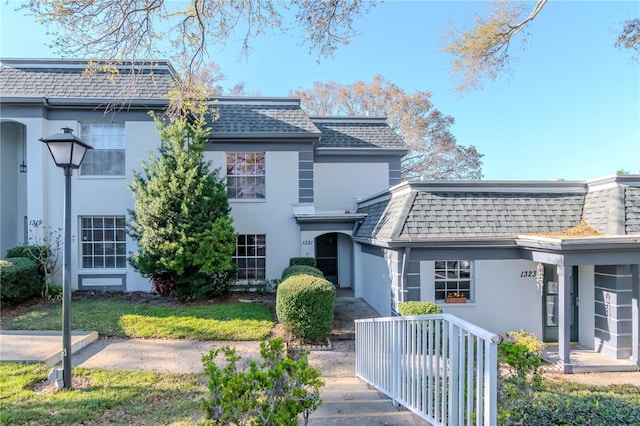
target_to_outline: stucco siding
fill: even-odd
[[[364,164],[354,163],[315,163],[314,168],[314,204],[318,210],[343,210],[357,211],[356,198],[382,191],[387,189],[389,185],[387,163],[368,163]]]
[[[503,335],[507,332],[523,329],[541,336],[542,328],[541,311],[541,296],[536,284],[534,277],[521,277],[523,271],[535,270],[536,263],[525,260],[482,260],[473,262],[473,296],[471,301],[465,304],[453,304],[439,303],[444,313],[450,313],[480,326],[490,331]],[[434,261],[422,261],[420,266],[421,276],[421,301],[435,301],[434,266]]]
[[[389,272],[389,265],[384,257],[361,252],[359,264],[359,289],[358,294],[383,317],[391,316],[391,303],[392,303],[390,286],[391,278]]]
[[[160,138],[153,122],[125,122],[125,177],[80,176],[78,171],[74,172],[72,216],[72,225],[75,235],[80,235],[79,218],[83,216],[101,216],[106,215],[123,216],[129,219],[128,210],[134,207],[133,195],[127,184],[131,182],[134,171],[142,171],[141,161],[148,158],[148,148],[157,156],[157,148],[160,144]],[[151,291],[151,284],[149,279],[141,276],[127,263],[126,268],[87,269],[81,267],[78,242],[77,241],[72,252],[72,276],[75,277],[79,274],[86,277],[95,276],[96,280],[101,276],[111,276],[115,274],[126,274],[126,291]],[[127,253],[137,250],[137,243],[127,235]],[[79,284],[76,280],[74,288],[78,288]],[[55,187],[62,188],[62,184]]]
[[[271,279],[280,278],[283,269],[288,266],[290,257],[300,256],[300,231],[291,211],[291,205],[298,203],[298,152],[266,152],[265,158],[266,174],[265,182],[266,186],[266,198],[262,200],[230,200],[231,212],[234,222],[233,224],[237,234],[266,234],[266,278]],[[219,166],[225,153],[216,153],[210,158],[214,159],[212,166]]]

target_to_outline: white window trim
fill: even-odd
[[[469,296],[466,304],[460,304],[460,306],[466,306],[464,305],[474,304],[475,300],[475,261],[468,259],[448,259],[446,260],[438,260],[434,261],[434,269],[433,273],[434,285],[434,290],[433,296],[436,303],[440,303],[445,304],[445,299],[439,299],[435,297],[437,292],[442,290],[436,289],[437,281],[442,281],[442,279],[436,278],[436,272],[435,262],[443,262],[466,261],[470,262],[469,269]],[[447,293],[454,290],[445,290],[445,298]],[[459,279],[451,279],[451,281],[459,281]],[[452,304],[447,304],[448,306]]]
[[[240,178],[245,177],[262,177],[264,182],[264,198],[241,198],[233,197],[229,195],[229,201],[236,202],[265,202],[267,197],[266,191],[267,183],[267,169],[266,171],[267,156],[265,151],[229,151],[225,153],[225,169],[227,172],[225,175],[225,185],[227,188],[227,192],[229,191],[228,184],[228,179],[231,177],[236,177]],[[228,173],[228,169],[229,165],[227,156],[230,154],[262,154],[264,163],[264,173],[260,175],[236,175]]]
[[[126,233],[126,215],[116,214],[111,215],[105,214],[100,215],[98,214],[87,214],[78,216],[79,241],[78,242],[78,270],[86,275],[101,274],[125,274],[128,266],[127,261],[127,248],[129,239]],[[113,240],[113,243],[125,243],[124,266],[106,267],[85,267],[84,265],[83,244],[86,244],[82,239],[82,233],[83,229],[82,222],[82,218],[125,218],[125,237],[124,241]],[[119,228],[114,228],[114,232]],[[116,257],[123,255],[114,255]],[[90,256],[95,256],[95,253]],[[93,224],[91,229],[93,231]]]

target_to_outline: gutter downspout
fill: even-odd
[[[400,273],[400,293],[401,298],[400,302],[406,302],[408,297],[407,296],[408,291],[407,286],[407,279],[406,274],[407,264],[411,254],[411,247],[405,247],[403,252],[401,268]]]

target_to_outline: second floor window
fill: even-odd
[[[265,199],[265,152],[254,152],[252,153],[226,153],[227,174],[227,190],[230,199]]]
[[[80,174],[84,176],[125,176],[125,140],[124,123],[111,123],[85,122],[81,124],[81,139],[95,149],[87,151],[81,167]]]

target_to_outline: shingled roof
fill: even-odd
[[[363,208],[358,211],[370,213],[358,232],[357,236],[398,240],[413,241],[422,239],[515,237],[520,234],[561,231],[575,226],[580,222],[585,195],[574,191],[562,192],[521,192],[517,190],[510,192],[502,191],[488,192],[425,190],[418,187],[406,192],[402,192],[388,200]]]
[[[401,138],[389,126],[384,117],[311,117],[311,119],[323,134],[319,146],[321,148],[391,148],[404,149],[406,148]]]
[[[561,234],[570,238],[577,237],[568,231],[580,226],[590,226],[604,235],[623,235],[640,234],[640,175],[634,176],[611,177],[589,182],[405,182],[384,193],[360,201],[358,213],[366,213],[367,217],[356,232],[356,237],[399,242],[436,240],[514,238],[523,234]]]
[[[640,187],[629,187],[631,186],[625,188],[625,220],[626,234],[640,233]]]
[[[211,135],[213,139],[257,137],[290,136],[320,136],[320,131],[301,108],[299,98],[264,98],[230,97],[228,98],[218,98],[212,103],[212,107],[216,109],[218,117],[215,121],[209,115],[209,123],[213,131]]]
[[[153,66],[145,65],[132,71],[130,66],[123,65],[118,73],[110,73],[100,72],[90,75],[84,73],[88,61],[56,59],[52,60],[2,59],[0,69],[0,96],[6,97],[11,96],[54,98],[112,99],[119,100],[136,98],[143,99],[162,99],[168,92],[171,84],[176,78],[174,70],[167,62],[160,62]]]

